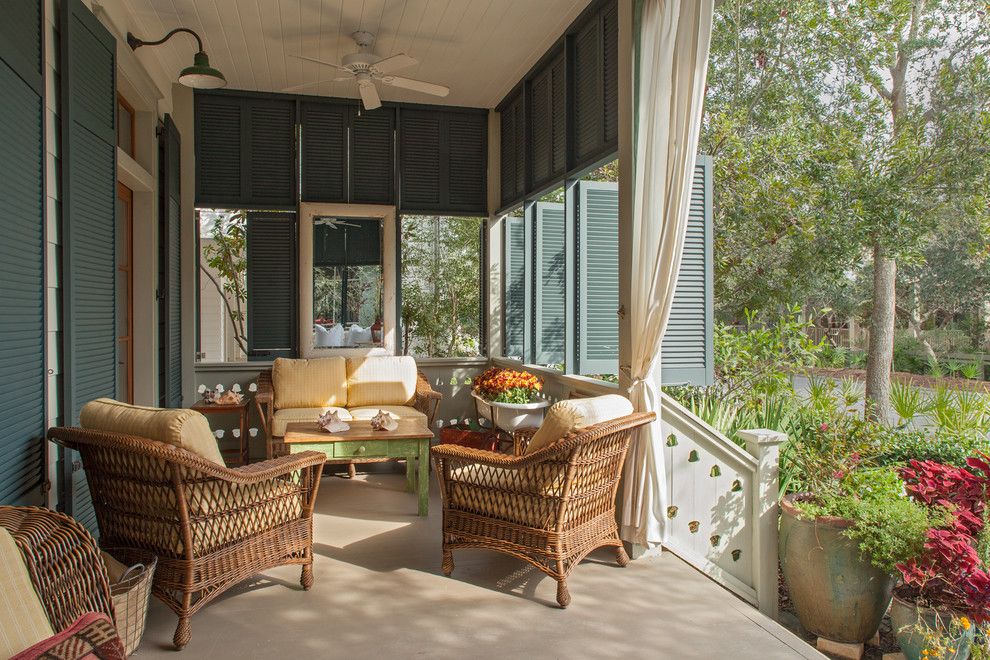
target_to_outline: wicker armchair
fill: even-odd
[[[174,446],[145,438],[78,428],[52,428],[48,438],[81,453],[100,531],[100,542],[104,547],[120,546],[142,548],[154,552],[159,558],[152,592],[180,617],[172,642],[180,649],[190,641],[190,616],[237,583],[261,571],[281,565],[302,565],[301,584],[306,591],[313,585],[312,556],[313,527],[312,516],[325,454],[308,451],[230,470]]]
[[[90,612],[104,613],[113,621],[115,617],[110,586],[105,565],[94,539],[79,522],[63,514],[43,508],[0,506],[0,525],[10,533],[24,557],[30,578],[52,626],[55,631],[67,629],[81,616]]]
[[[454,568],[452,550],[463,548],[487,548],[523,559],[558,581],[557,602],[565,608],[571,599],[565,582],[571,571],[590,551],[603,546],[614,546],[618,564],[623,567],[630,561],[618,536],[615,507],[616,492],[633,430],[655,420],[654,413],[638,413],[592,426],[572,434],[530,454],[511,456],[454,445],[439,445],[431,448],[443,503],[442,571],[449,576]],[[531,431],[517,439],[517,447],[527,444]]]

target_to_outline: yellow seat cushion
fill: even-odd
[[[272,377],[274,393],[274,405],[275,409],[292,408],[310,408],[328,406],[346,406],[348,401],[347,373],[345,357],[340,356],[310,359],[296,359],[278,358],[273,362]]]
[[[415,408],[409,406],[393,405],[381,405],[379,406],[368,406],[349,408],[348,411],[353,419],[358,420],[370,419],[376,416],[380,410],[387,412],[394,417],[398,419],[420,419],[425,425],[427,422],[427,416]]]
[[[532,438],[526,450],[527,454],[537,451],[575,431],[606,421],[626,416],[633,413],[633,407],[629,400],[619,395],[604,395],[602,396],[559,401],[550,407],[543,422]]]
[[[315,423],[321,414],[331,410],[337,411],[341,420],[346,421],[352,419],[351,415],[347,409],[339,407],[329,406],[324,407],[313,407],[285,408],[275,411],[272,421],[272,435],[278,437],[284,437],[286,428],[289,423],[302,422],[310,422]]]
[[[131,435],[161,441],[186,450],[218,465],[225,465],[216,440],[205,417],[198,412],[187,409],[165,409],[130,405],[107,398],[101,398],[85,404],[80,413],[80,425],[84,428]]]
[[[347,358],[348,408],[365,406],[404,405],[411,401],[415,394],[417,378],[417,367],[414,359],[409,356],[376,356]]]
[[[10,533],[0,526],[0,658],[8,658],[54,635],[53,630],[41,601],[32,583],[22,555]]]

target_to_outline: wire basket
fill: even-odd
[[[157,556],[148,551],[134,548],[107,548],[103,551],[115,561],[106,560],[111,586],[111,592],[116,618],[116,626],[127,655],[131,655],[138,647],[144,632],[154,573],[157,563]]]

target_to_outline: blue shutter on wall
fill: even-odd
[[[666,384],[709,385],[713,380],[712,345],[713,317],[712,277],[712,164],[710,156],[699,156],[694,170],[686,238],[673,304],[661,350],[662,383]],[[579,185],[578,240],[578,296],[579,300],[578,373],[587,374],[618,373],[618,184],[581,181]]]
[[[712,197],[712,160],[710,156],[698,155],[695,167],[692,187],[687,230],[673,303],[661,350],[662,383],[672,385],[683,384],[701,386],[710,385],[714,380],[713,355],[713,314]]]
[[[61,58],[60,63],[61,101],[61,188],[63,384],[63,421],[75,425],[82,405],[98,397],[115,397],[117,393],[116,280],[116,133],[115,126],[116,94],[115,62],[116,40],[80,0],[65,0],[60,11]],[[72,452],[66,452],[63,469],[72,469],[66,510],[92,529],[96,524],[87,492],[78,487],[81,475]]]
[[[0,105],[0,143],[4,152],[0,164],[0,225],[5,231],[0,247],[0,380],[0,495],[0,505],[44,505],[45,446],[44,437],[46,407],[45,390],[44,257],[45,253],[44,126],[44,87],[41,62],[42,24],[41,4],[33,0],[21,0],[5,4],[5,14],[0,26],[0,84],[5,98]]]
[[[505,276],[506,280],[504,284],[505,296],[503,307],[505,311],[504,318],[504,356],[522,359],[525,354],[527,329],[526,316],[527,301],[526,260],[526,225],[523,217],[510,216],[505,219]]]
[[[348,105],[317,102],[300,102],[300,120],[301,126],[300,147],[302,198],[307,201],[332,202],[347,202],[347,123],[350,110]]]
[[[395,196],[394,174],[395,162],[395,114],[393,108],[382,107],[371,111],[353,109],[351,116],[350,141],[350,203],[393,204]]]
[[[565,360],[566,294],[566,230],[564,204],[540,202],[535,205],[536,226],[534,271],[535,275],[535,362],[546,366],[563,364]]]
[[[504,208],[521,200],[525,192],[525,169],[526,157],[525,134],[525,115],[524,96],[521,89],[500,107],[500,153],[501,195],[500,206]]]
[[[530,129],[529,140],[531,188],[538,189],[563,175],[567,171],[566,152],[566,123],[565,58],[563,50],[536,74],[530,84],[529,103],[529,121]]]
[[[578,288],[578,374],[618,374],[618,187],[615,183],[580,181],[578,193]]]

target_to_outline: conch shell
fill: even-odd
[[[225,391],[216,398],[215,403],[220,405],[239,404],[243,401],[243,396],[240,392],[236,392],[232,390]]]
[[[351,429],[348,424],[340,419],[338,410],[331,410],[322,414],[318,420],[318,426],[324,430],[331,433],[341,432]]]
[[[398,421],[387,412],[379,410],[378,414],[371,419],[370,422],[372,429],[376,431],[395,431],[398,427]]]

